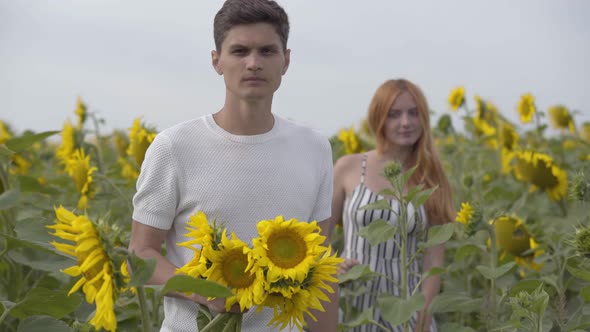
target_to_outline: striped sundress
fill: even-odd
[[[363,206],[386,198],[371,191],[365,184],[366,160],[368,155],[364,154],[362,161],[361,183],[354,189],[350,197],[345,200],[343,212],[344,238],[345,244],[342,257],[356,259],[362,264],[368,265],[372,271],[386,275],[397,283],[401,283],[400,249],[395,244],[392,239],[375,246],[371,246],[366,239],[357,235],[360,229],[370,224],[373,220],[382,219],[394,226],[397,222],[397,217],[392,211],[380,210],[358,210]],[[403,331],[403,326],[394,326],[383,319],[377,306],[376,296],[385,293],[400,296],[399,289],[392,283],[383,277],[375,277],[366,283],[367,291],[352,300],[352,305],[361,312],[370,307],[374,307],[374,320],[387,327],[391,331]],[[411,204],[408,208],[408,223],[407,228],[408,234],[407,249],[409,258],[416,252],[418,241],[425,227],[418,227],[426,223],[424,210],[422,206],[417,215]],[[410,272],[408,279],[408,291],[413,290],[419,281],[419,277],[421,269],[421,264],[420,260],[415,260],[409,268]],[[371,324],[357,327],[350,330],[356,332],[364,332],[383,331],[380,327]],[[399,211],[399,204],[398,200],[390,199],[390,205],[394,211]],[[410,331],[414,331],[417,319],[417,313],[410,319]],[[437,332],[436,325],[434,319],[431,325],[430,332]],[[400,243],[400,236],[396,233],[396,241]]]

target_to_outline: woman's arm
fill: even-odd
[[[420,312],[418,318],[418,326],[417,331],[421,332],[426,331],[430,331],[430,326],[432,322],[432,314],[428,313],[427,310],[434,297],[440,292],[441,279],[439,274],[428,278],[422,283],[422,292],[426,300],[424,308]],[[445,249],[444,244],[440,244],[426,249],[423,256],[422,267],[423,273],[426,273],[434,267],[443,267]]]

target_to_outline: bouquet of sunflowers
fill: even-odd
[[[316,222],[301,222],[295,219],[284,220],[283,216],[278,216],[273,220],[262,220],[257,223],[258,237],[253,239],[251,247],[232,233],[229,237],[226,229],[208,221],[207,216],[201,211],[191,216],[186,228],[188,232],[185,236],[192,239],[178,244],[194,251],[193,259],[189,263],[178,269],[177,273],[216,282],[226,287],[231,291],[231,295],[226,297],[225,308],[228,312],[233,305],[238,304],[241,311],[256,307],[257,312],[266,307],[273,308],[274,315],[269,325],[282,328],[295,326],[301,331],[305,325],[304,314],[316,320],[310,309],[325,311],[320,301],[330,301],[323,291],[334,292],[328,283],[338,281],[335,275],[342,259],[331,253],[331,248],[322,245],[326,237],[320,235],[320,228]],[[243,313],[222,313],[212,317],[205,306],[200,306],[198,322],[200,332],[224,330],[240,331]]]

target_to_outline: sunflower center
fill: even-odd
[[[544,162],[543,160],[539,160],[537,166],[538,167],[534,167],[531,175],[531,182],[537,186],[544,189],[553,188],[558,182],[556,177],[552,174],[551,167]]]
[[[226,253],[222,263],[222,273],[224,279],[230,287],[236,289],[249,287],[253,282],[256,277],[245,271],[248,264],[248,259],[247,255],[243,253],[242,248],[234,249]]]
[[[293,268],[303,261],[306,256],[307,246],[305,241],[298,233],[290,231],[278,231],[269,236],[268,243],[268,255],[270,260],[276,265],[282,268]]]

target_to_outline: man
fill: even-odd
[[[287,44],[289,29],[288,16],[276,2],[265,0],[227,0],[214,19],[214,36],[216,48],[212,53],[212,63],[216,72],[224,77],[226,92],[224,105],[218,112],[176,125],[159,133],[146,153],[133,202],[134,206],[132,232],[129,249],[142,258],[156,258],[156,270],[148,283],[163,284],[174,275],[176,269],[190,261],[194,252],[175,244],[187,240],[185,227],[190,215],[202,210],[209,217],[226,223],[228,229],[247,242],[257,236],[256,223],[263,219],[274,219],[277,215],[307,221],[318,220],[324,235],[329,235],[332,186],[332,162],[329,142],[324,136],[273,114],[271,110],[273,96],[289,66],[290,54]],[[224,311],[225,298],[210,301],[199,295],[188,296],[176,293],[164,298],[165,317],[161,331],[197,331],[196,319],[197,303],[204,305],[217,312]],[[323,313],[317,313],[318,323],[309,322],[310,331],[336,331],[337,319],[337,291]],[[242,331],[272,331],[267,325],[273,314],[272,310],[266,309],[259,313],[252,309],[244,314]],[[160,251],[163,240],[166,244],[166,257],[162,256]]]

